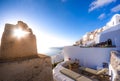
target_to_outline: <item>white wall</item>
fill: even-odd
[[[97,39],[96,42],[96,43],[108,41],[106,40],[110,39],[112,40],[112,44],[118,46],[116,47],[120,47],[120,41],[119,43],[120,39],[120,25],[118,25],[116,26],[111,28],[107,30],[106,30],[98,35],[96,39]]]
[[[81,48],[78,46],[67,46],[66,48],[65,46],[63,50],[64,54],[64,59],[65,61],[69,59],[67,58],[75,59],[76,58],[80,60],[80,65],[87,67],[94,68],[96,68],[98,66],[102,66],[102,63],[105,62],[109,62],[110,58],[110,52],[111,50],[115,50],[117,48]]]
[[[120,15],[119,14],[115,14],[111,19],[106,25],[110,27],[110,26],[114,26],[118,24],[120,24]]]

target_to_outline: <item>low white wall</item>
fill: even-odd
[[[80,61],[80,65],[87,67],[94,68],[96,68],[98,66],[102,66],[102,63],[105,62],[109,63],[110,57],[110,52],[111,50],[115,50],[117,48],[81,48],[78,46],[66,46],[66,48],[65,46],[63,50],[64,54],[64,59],[65,61],[69,59],[67,58],[75,59],[79,59]]]
[[[61,73],[60,70],[64,69],[64,67],[62,65],[66,62],[62,62],[58,64],[57,65],[53,70],[53,77],[55,81],[76,81],[67,76]]]

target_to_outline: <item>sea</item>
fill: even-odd
[[[45,53],[45,54],[49,56],[53,56],[61,53],[63,49],[63,47],[52,47],[48,49]]]

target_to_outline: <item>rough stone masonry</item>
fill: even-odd
[[[53,81],[52,68],[51,58],[50,57],[45,55],[39,54],[37,52],[36,38],[32,31],[24,22],[20,21],[17,21],[19,22],[15,25],[10,24],[6,24],[5,27],[2,37],[1,41],[0,54],[0,81]],[[19,40],[17,37],[13,36],[13,30],[19,28],[23,29],[22,30],[27,32],[27,36],[26,34],[25,37],[21,37]]]
[[[111,57],[110,62],[112,66],[112,67],[114,70],[116,77],[115,75],[114,81],[120,81],[120,52],[116,51],[112,51],[111,53]]]
[[[10,24],[6,24],[5,27],[2,37],[1,42],[1,58],[4,59],[13,59],[23,57],[33,56],[37,55],[37,52],[36,39],[35,35],[33,34],[31,29],[23,22],[21,21],[17,21],[19,22],[15,25]],[[21,29],[29,33],[25,36],[27,37],[25,37],[18,39],[13,35],[14,33],[13,31],[16,29]]]

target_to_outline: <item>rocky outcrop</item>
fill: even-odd
[[[33,56],[37,55],[37,49],[36,42],[36,38],[32,31],[24,22],[20,21],[17,21],[19,22],[15,25],[10,24],[6,24],[5,27],[2,37],[1,42],[1,59],[12,59],[26,57]],[[24,37],[18,38],[15,36],[14,37],[14,33],[15,35],[14,30],[15,30],[19,29],[27,33],[26,34]],[[19,34],[22,34],[18,32],[20,31],[16,32]]]
[[[115,81],[120,81],[120,52],[116,51],[112,51],[111,53],[111,57],[110,62],[112,67],[114,71],[113,70],[114,74],[112,75],[115,75],[114,80]]]

